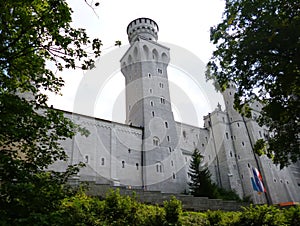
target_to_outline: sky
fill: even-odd
[[[125,119],[125,80],[120,71],[119,61],[123,54],[129,46],[126,31],[127,25],[133,20],[140,17],[147,17],[153,19],[159,25],[158,42],[171,48],[171,61],[168,70],[172,107],[175,120],[197,126],[203,126],[202,117],[216,108],[218,102],[223,103],[221,95],[215,92],[211,83],[206,83],[204,75],[205,65],[211,56],[214,46],[210,43],[209,36],[210,27],[220,22],[224,8],[224,0],[188,0],[184,1],[172,0],[154,0],[150,1],[136,0],[119,1],[115,0],[86,0],[93,5],[99,1],[99,6],[92,9],[82,0],[67,0],[73,11],[73,23],[75,27],[85,28],[89,37],[102,39],[102,55],[96,62],[96,69],[84,72],[80,70],[67,70],[57,75],[62,76],[65,81],[65,85],[62,90],[62,96],[49,95],[49,101],[55,108],[124,123]],[[119,40],[123,43],[121,47],[114,47],[115,40]]]

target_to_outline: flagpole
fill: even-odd
[[[255,152],[254,151],[254,146],[251,139],[249,130],[248,129],[247,123],[246,122],[244,116],[242,116],[242,118],[246,128],[247,134],[249,138],[250,143],[256,164],[259,171],[263,176],[263,179],[266,181],[266,179],[264,179],[265,177],[266,178],[263,170],[262,170],[258,160]],[[271,198],[269,196],[269,192],[268,194],[269,189],[266,190],[268,191],[264,192],[266,200],[268,205],[271,205]],[[265,184],[264,185],[267,189],[268,187],[267,183],[265,183]]]

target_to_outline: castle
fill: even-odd
[[[127,27],[127,31],[130,47],[121,59],[121,71],[125,77],[126,87],[126,124],[122,124],[75,113],[65,112],[65,116],[70,118],[77,124],[81,125],[89,130],[91,134],[87,138],[78,134],[72,139],[61,141],[69,158],[68,162],[56,162],[52,167],[57,170],[63,170],[69,164],[86,163],[86,167],[82,168],[77,177],[82,181],[93,181],[99,184],[110,184],[114,186],[123,186],[140,189],[174,193],[183,193],[188,191],[188,177],[189,163],[194,150],[198,149],[204,157],[204,161],[212,176],[212,180],[220,187],[233,190],[241,197],[250,196],[254,203],[277,203],[291,201],[300,201],[300,165],[295,164],[281,170],[276,166],[265,156],[260,157],[254,154],[253,145],[257,139],[266,139],[268,132],[267,128],[259,127],[255,120],[259,113],[262,106],[258,102],[252,105],[252,118],[246,118],[240,115],[233,107],[235,87],[231,85],[222,93],[225,104],[225,110],[222,110],[220,105],[212,112],[204,117],[204,129],[174,121],[171,105],[167,69],[170,58],[169,48],[158,43],[158,26],[155,21],[147,18],[139,18],[131,22]],[[266,192],[260,194],[254,190],[251,182],[252,172],[252,167],[258,168],[262,176]]]

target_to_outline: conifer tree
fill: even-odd
[[[203,157],[200,153],[199,150],[195,149],[193,154],[192,157],[188,174],[190,178],[189,186],[190,186],[191,193],[193,196],[200,197],[202,196],[212,198],[216,198],[217,196],[217,188],[215,184],[210,180],[211,175],[207,167],[202,167],[201,164],[203,161]]]

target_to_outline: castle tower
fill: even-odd
[[[171,191],[175,192],[180,189],[179,170],[176,163],[183,162],[176,150],[178,142],[175,123],[171,106],[167,71],[167,67],[169,62],[169,48],[157,43],[158,33],[159,28],[155,21],[147,18],[140,18],[132,21],[127,28],[128,39],[131,45],[120,61],[121,63],[121,71],[125,77],[126,89],[126,124],[142,127],[144,131],[142,156],[143,168],[143,185],[146,189],[151,190]]]
[[[237,169],[239,173],[240,181],[244,196],[250,196],[252,200],[256,203],[266,203],[268,197],[264,195],[258,195],[253,189],[251,182],[252,171],[252,166],[260,169],[260,164],[253,151],[253,143],[250,137],[250,132],[245,122],[245,118],[239,113],[234,109],[234,96],[236,92],[236,87],[231,83],[227,88],[222,94],[224,99],[228,119],[228,130],[225,135],[225,140],[231,139],[233,143],[234,151],[237,164]]]

